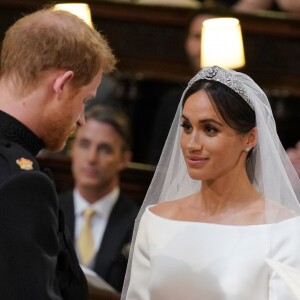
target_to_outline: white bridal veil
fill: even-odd
[[[253,185],[260,193],[264,195],[265,203],[265,217],[266,223],[273,224],[288,218],[294,217],[300,215],[300,207],[299,203],[300,195],[300,182],[298,176],[287,155],[280,141],[276,131],[276,126],[270,105],[266,95],[258,85],[248,76],[239,72],[224,69],[216,66],[202,69],[192,78],[183,94],[158,164],[152,181],[136,221],[132,245],[134,243],[140,219],[146,207],[150,205],[165,201],[177,199],[189,194],[193,194],[200,190],[201,182],[192,180],[189,176],[180,147],[180,143],[181,129],[180,124],[182,109],[182,101],[186,92],[196,81],[201,80],[217,81],[229,87],[237,93],[254,109],[256,116],[256,125],[258,133],[258,141],[249,159],[247,168],[253,170]],[[131,250],[122,298],[125,299],[131,268],[131,259],[133,254]]]

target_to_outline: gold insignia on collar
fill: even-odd
[[[33,162],[31,160],[23,158],[19,158],[21,159],[17,159],[16,162],[20,167],[23,170],[33,170]]]

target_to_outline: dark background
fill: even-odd
[[[114,1],[88,0],[92,13],[93,22],[107,38],[119,61],[118,70],[114,75],[118,80],[118,85],[116,89],[117,100],[131,118],[134,140],[133,149],[135,162],[146,163],[154,117],[161,97],[172,88],[176,86],[183,86],[194,74],[188,63],[183,46],[189,19],[196,9],[187,8],[146,5]],[[269,97],[277,123],[279,136],[285,148],[293,146],[300,138],[300,20],[298,16],[276,11],[268,11],[255,14],[237,14],[223,8],[204,6],[197,10],[223,16],[234,16],[239,18],[242,26],[246,60],[246,66],[241,70],[251,76],[266,92]],[[54,2],[55,1],[21,0],[0,0],[0,38],[2,39],[7,28],[22,15]]]

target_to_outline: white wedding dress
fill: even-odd
[[[131,300],[265,300],[292,300],[296,299],[285,282],[277,275],[267,263],[265,259],[271,259],[291,266],[300,270],[300,217],[296,217],[274,224],[238,226],[171,220],[156,215],[147,208],[142,217],[137,235],[134,250],[131,273],[126,299]]]

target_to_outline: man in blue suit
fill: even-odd
[[[72,170],[75,184],[74,189],[61,196],[60,205],[66,216],[66,222],[70,230],[80,263],[94,271],[118,291],[121,291],[126,270],[128,254],[133,229],[134,221],[138,211],[137,205],[120,190],[119,181],[119,174],[128,164],[131,159],[132,153],[130,149],[130,131],[128,119],[123,113],[111,107],[98,105],[89,109],[86,115],[86,124],[78,129],[71,148]],[[86,220],[85,213],[89,211],[92,213]],[[86,247],[91,248],[86,256]],[[88,225],[88,233],[84,233]],[[88,238],[83,235],[88,235]]]

